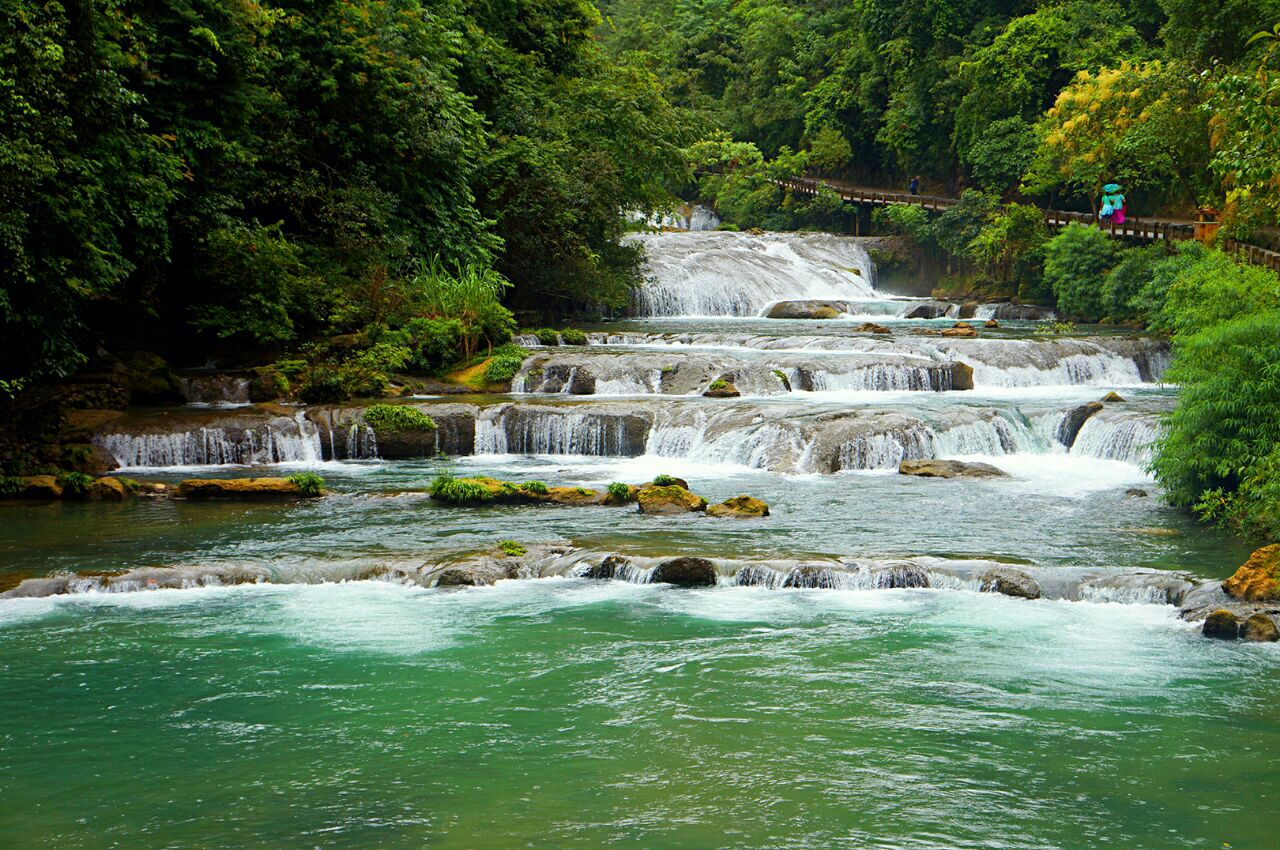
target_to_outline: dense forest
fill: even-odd
[[[309,402],[386,394],[391,375],[430,375],[486,354],[494,380],[519,368],[521,351],[503,347],[518,325],[625,307],[640,270],[639,250],[620,241],[632,211],[658,211],[681,197],[714,205],[729,228],[848,230],[854,214],[833,192],[794,198],[776,180],[805,173],[899,187],[918,174],[926,190],[963,199],[940,217],[906,206],[877,212],[874,223],[917,256],[943,258],[956,273],[938,288],[1054,304],[1069,321],[1125,323],[1171,335],[1176,355],[1171,377],[1185,388],[1155,467],[1173,501],[1253,533],[1280,531],[1280,502],[1271,473],[1279,467],[1280,280],[1207,246],[1130,248],[1084,226],[1050,234],[1039,211],[1049,205],[1096,211],[1101,185],[1122,182],[1134,214],[1190,215],[1198,206],[1221,208],[1224,236],[1269,241],[1280,218],[1280,0],[1040,0],[643,0],[438,0],[312,0],[267,4],[199,0],[0,0],[0,392],[19,414],[49,399],[38,391],[81,374],[133,370],[132,398],[163,398],[165,386],[140,386],[136,372],[205,363],[265,369],[260,378]],[[11,472],[34,462],[12,451],[3,458]]]

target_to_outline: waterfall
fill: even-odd
[[[628,238],[644,246],[646,257],[646,282],[635,291],[633,307],[639,316],[759,316],[769,305],[784,300],[851,300],[874,298],[872,262],[857,239],[819,234],[762,234],[705,232],[701,233],[640,234]]]
[[[1152,444],[1162,435],[1159,423],[1149,415],[1133,414],[1110,416],[1103,413],[1092,417],[1084,423],[1070,451],[1074,454],[1105,459],[1119,460],[1142,466],[1148,463],[1152,455]]]
[[[315,463],[322,460],[321,440],[316,428],[300,410],[293,420],[277,418],[267,422],[257,422],[249,426],[217,426],[163,433],[106,433],[95,438],[95,443],[108,451],[122,468],[221,465],[257,465],[279,463]]]
[[[249,378],[220,374],[216,375],[184,377],[178,379],[187,402],[191,404],[218,406],[235,406],[250,404],[250,388],[251,382]]]
[[[348,428],[345,450],[347,459],[378,459],[378,452],[376,434],[373,428],[361,421],[354,421]]]
[[[475,425],[475,454],[530,454],[626,457],[642,454],[649,421],[637,416],[545,407],[507,405],[484,410]]]

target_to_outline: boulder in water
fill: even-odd
[[[1003,303],[994,305],[994,318],[1001,320],[1042,320],[1055,318],[1056,314],[1052,308],[1034,305],[1024,305]]]
[[[904,318],[909,319],[933,319],[945,317],[955,305],[945,302],[933,301],[917,305],[904,314]]]
[[[795,589],[834,589],[836,585],[835,575],[830,568],[814,565],[801,565],[792,569],[786,576],[782,583],[782,588]]]
[[[899,465],[899,474],[935,478],[983,478],[1008,477],[1005,472],[989,464],[964,462],[953,460],[904,460]]]
[[[713,398],[737,398],[742,394],[733,383],[723,378],[719,378],[711,383],[707,390],[703,394],[704,397]]]
[[[1249,617],[1242,626],[1240,634],[1243,640],[1257,642],[1275,642],[1280,641],[1280,630],[1271,616],[1265,613],[1259,612]]]
[[[11,483],[11,491],[7,494],[9,498],[30,499],[58,499],[63,497],[63,489],[54,476],[50,475],[39,475],[35,476],[21,477],[9,479]]]
[[[671,515],[705,511],[707,504],[706,500],[679,486],[648,486],[641,489],[637,495],[637,499],[640,513],[656,515]]]
[[[978,309],[982,306],[979,302],[971,301],[962,303],[958,312],[958,318],[963,319],[969,319],[974,318]]]
[[[654,571],[651,578],[652,583],[666,583],[681,587],[714,586],[717,582],[717,573],[714,563],[704,558],[688,557],[681,557],[660,563]]]
[[[1125,492],[1128,497],[1144,498],[1149,496],[1148,491],[1138,488],[1128,488]]]
[[[618,574],[630,565],[630,560],[622,555],[612,554],[603,559],[599,564],[592,565],[584,572],[579,575],[584,578],[600,580],[609,580],[617,578]]]
[[[1280,544],[1273,544],[1257,549],[1249,558],[1233,575],[1222,584],[1222,588],[1227,594],[1236,598],[1251,602],[1272,601],[1280,599],[1280,588],[1277,583],[1280,573]]]
[[[813,320],[836,319],[845,311],[846,305],[842,302],[809,300],[811,301],[785,301],[779,302],[770,307],[764,317],[772,319],[808,319]]]
[[[557,504],[576,506],[605,504],[605,495],[598,491],[580,487],[550,487],[542,500]]]
[[[1218,609],[1209,614],[1206,618],[1202,627],[1202,634],[1206,637],[1225,640],[1237,640],[1240,635],[1240,624],[1236,616],[1232,611],[1225,609]]]
[[[769,506],[761,500],[746,495],[742,495],[727,500],[720,504],[712,505],[706,509],[706,515],[712,517],[753,518],[762,518],[770,515]]]
[[[974,371],[972,367],[965,363],[957,361],[952,364],[951,377],[951,388],[954,390],[974,390]]]
[[[285,478],[271,477],[257,478],[215,479],[190,479],[182,481],[178,486],[176,495],[181,498],[194,499],[242,499],[246,500],[263,499],[291,499],[312,498],[307,494],[303,493],[298,484]]]
[[[1057,441],[1067,448],[1072,447],[1082,427],[1088,419],[1103,409],[1103,404],[1099,402],[1091,402],[1069,410],[1059,425],[1056,436]]]
[[[998,593],[1008,596],[1032,600],[1041,598],[1042,592],[1040,585],[1031,577],[1022,571],[1005,567],[997,567],[986,572],[981,579],[981,591]]]
[[[928,572],[918,564],[908,563],[895,563],[873,570],[873,578],[875,586],[880,589],[923,588],[931,587],[931,581]]]
[[[991,329],[999,328],[1000,324],[998,320],[994,318],[989,318],[984,323],[984,327]]]
[[[877,323],[870,322],[866,322],[854,329],[857,332],[878,334],[885,335],[892,333],[890,329]]]
[[[1104,403],[1119,403],[1126,402],[1124,398],[1114,391],[1111,391],[1104,396],[1100,401]]]
[[[488,561],[448,567],[437,573],[434,586],[439,588],[489,586],[500,580],[517,577],[515,566],[507,567]]]
[[[942,336],[957,338],[974,338],[979,336],[978,331],[966,322],[958,322],[951,328],[947,328],[940,332]]]
[[[130,492],[118,478],[110,477],[100,477],[94,481],[90,488],[90,494],[92,498],[111,501],[120,501],[126,499]]]

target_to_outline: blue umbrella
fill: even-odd
[[[1118,193],[1122,190],[1120,184],[1110,183],[1104,186],[1103,189],[1104,192],[1109,194]]]

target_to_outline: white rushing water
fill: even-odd
[[[874,300],[874,266],[858,239],[820,234],[762,234],[710,232],[690,233],[639,234],[628,238],[643,244],[646,256],[645,284],[634,293],[635,314],[642,316],[758,316],[771,304],[785,300]]]

